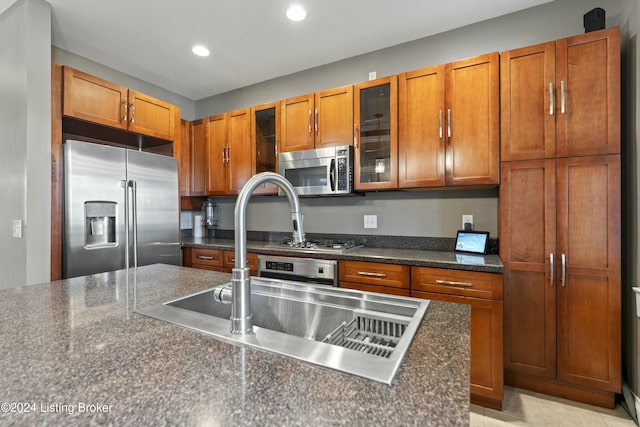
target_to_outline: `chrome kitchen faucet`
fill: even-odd
[[[243,187],[236,202],[234,215],[235,241],[235,266],[232,270],[231,293],[231,334],[251,334],[253,330],[250,283],[250,270],[247,266],[246,233],[246,208],[253,191],[260,185],[267,182],[275,183],[287,196],[291,209],[291,214],[294,242],[299,243],[304,242],[305,238],[299,199],[291,183],[282,176],[272,172],[264,172],[254,175]],[[229,303],[228,294],[223,292],[226,286],[215,289],[214,296],[218,301]]]

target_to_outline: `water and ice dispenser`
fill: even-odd
[[[116,246],[116,217],[117,203],[113,202],[99,201],[87,201],[85,204],[85,247],[89,248],[106,247]]]

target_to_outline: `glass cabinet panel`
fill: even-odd
[[[397,77],[391,77],[361,84],[356,87],[356,121],[357,134],[356,147],[356,189],[364,190],[369,189],[394,188],[397,186]]]
[[[252,107],[252,150],[253,154],[252,169],[253,174],[265,172],[277,172],[277,147],[280,131],[280,107],[279,103],[272,103],[263,105]],[[262,185],[256,189],[256,193],[265,194],[273,194],[277,193],[277,188],[274,184],[268,183]]]

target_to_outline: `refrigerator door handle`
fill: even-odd
[[[133,236],[133,244],[132,248],[133,250],[133,265],[136,269],[138,265],[138,256],[137,233],[137,182],[130,179],[129,184],[131,190],[132,200],[131,205]]]
[[[121,180],[121,185],[124,189],[124,220],[125,240],[124,244],[125,248],[125,268],[128,269],[129,267],[129,202],[128,204],[129,199],[128,195],[129,191],[129,181],[125,180]]]

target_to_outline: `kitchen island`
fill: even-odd
[[[0,312],[2,339],[0,346],[0,387],[2,394],[1,425],[261,425],[469,425],[469,308],[465,305],[432,301],[392,386],[310,365],[285,357],[228,343],[134,313],[135,309],[180,297],[227,282],[229,274],[158,264],[133,269],[117,271],[0,291]]]

